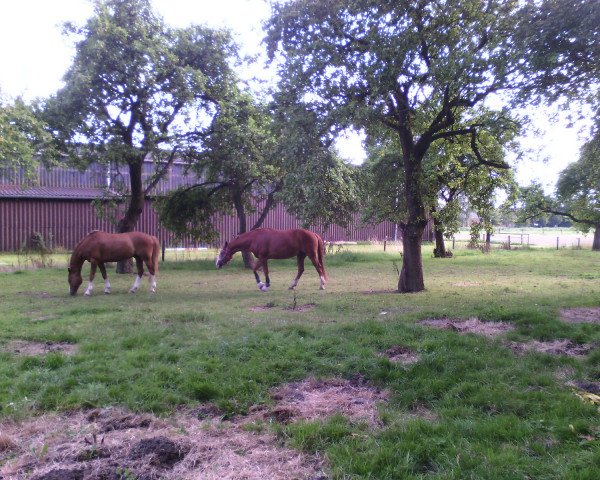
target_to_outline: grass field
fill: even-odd
[[[2,425],[44,414],[116,406],[135,412],[151,412],[167,419],[180,408],[210,401],[223,419],[250,413],[257,405],[272,405],[271,388],[310,378],[360,379],[364,384],[389,392],[389,399],[379,406],[380,425],[374,426],[339,415],[326,419],[291,422],[269,422],[256,427],[274,432],[282,445],[323,458],[328,478],[537,479],[600,479],[600,414],[597,406],[580,399],[568,382],[600,383],[600,325],[565,323],[559,317],[560,308],[600,306],[600,255],[586,250],[495,250],[488,255],[462,249],[449,259],[432,259],[429,246],[424,251],[426,292],[402,295],[394,293],[401,259],[395,248],[357,245],[325,258],[329,279],[326,291],[318,291],[318,277],[309,263],[295,293],[286,289],[295,274],[294,261],[270,261],[271,290],[264,294],[257,289],[252,273],[243,269],[239,256],[220,272],[214,268],[214,251],[201,252],[198,259],[182,255],[160,264],[157,295],[150,295],[145,281],[136,295],[127,294],[134,277],[109,273],[113,294],[104,297],[99,274],[93,297],[68,297],[64,254],[50,262],[57,267],[0,272],[0,467],[11,461],[22,446],[2,449]],[[426,327],[418,321],[444,318],[509,323],[515,329],[497,338]],[[549,341],[558,339],[591,346],[589,353],[576,357],[533,352],[516,355],[510,342]],[[76,345],[74,355],[55,350],[41,355],[14,354],[8,347],[18,341]],[[380,354],[398,345],[416,353],[420,360],[409,364],[396,363]],[[0,264],[15,266],[14,258],[0,256]]]

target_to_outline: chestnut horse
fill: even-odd
[[[138,274],[130,292],[135,293],[139,287],[144,272],[143,263],[145,263],[150,273],[149,280],[151,293],[156,293],[156,280],[155,276],[158,270],[159,243],[157,238],[140,232],[131,232],[114,234],[95,230],[84,237],[75,247],[71,257],[68,272],[68,282],[70,286],[70,294],[75,295],[83,280],[81,274],[83,263],[87,260],[91,265],[89,283],[85,293],[86,297],[92,294],[93,286],[93,280],[98,266],[105,282],[104,294],[110,294],[110,285],[106,273],[105,262],[115,262],[135,258]]]
[[[320,289],[324,289],[327,278],[324,266],[324,243],[319,235],[304,229],[277,230],[269,228],[261,228],[240,235],[230,242],[225,243],[216,261],[216,265],[219,269],[230,261],[233,255],[239,251],[250,251],[257,259],[254,265],[253,270],[259,290],[267,292],[270,284],[267,260],[272,259],[286,259],[297,256],[298,274],[288,289],[295,289],[304,270],[304,260],[308,256],[315,267],[320,278]],[[257,272],[261,267],[265,275],[265,283],[262,282]]]

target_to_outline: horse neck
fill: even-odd
[[[252,241],[253,237],[253,231],[247,232],[240,235],[231,241],[228,245],[229,250],[233,253],[248,249]]]
[[[69,268],[76,271],[80,271],[84,262],[85,261],[80,253],[79,253],[77,249],[75,249],[72,254],[70,260],[69,264]]]

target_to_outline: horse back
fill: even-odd
[[[262,256],[274,259],[281,259],[290,258],[301,253],[308,254],[318,251],[320,237],[316,234],[310,231],[303,229],[277,230],[268,228],[264,228],[247,233],[253,233],[254,237],[252,241],[251,251],[257,256]]]
[[[149,259],[155,256],[154,251],[159,242],[156,238],[141,232],[111,233],[96,231],[89,235],[78,245],[81,256],[89,259],[92,258],[105,262],[125,260],[135,256],[138,256],[144,259]]]

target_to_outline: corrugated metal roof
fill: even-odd
[[[0,198],[15,198],[56,199],[91,199],[102,198],[104,194],[103,190],[99,188],[93,188],[85,187],[81,188],[75,187],[60,187],[38,186],[25,186],[0,184]]]

